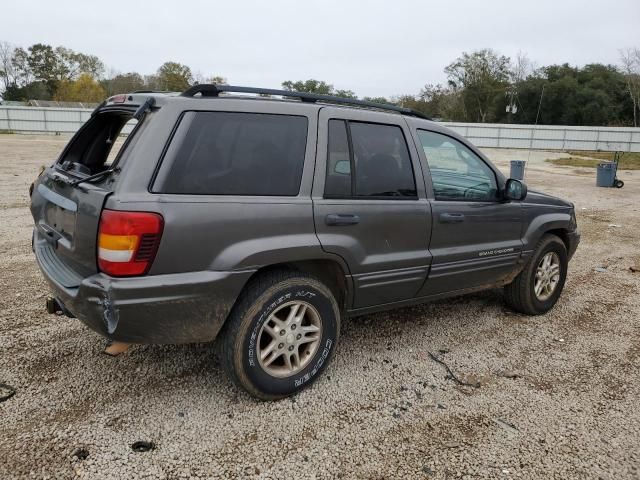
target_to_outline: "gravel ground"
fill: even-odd
[[[595,188],[594,170],[545,165],[546,152],[533,152],[527,176],[528,185],[575,201],[583,240],[570,266],[566,289],[555,310],[535,319],[513,313],[504,307],[500,290],[345,321],[338,351],[324,375],[310,388],[293,398],[271,403],[256,402],[232,386],[222,372],[210,345],[136,346],[116,359],[102,354],[106,342],[73,319],[46,315],[43,308],[47,290],[30,251],[31,220],[26,189],[41,165],[50,163],[64,145],[66,138],[0,135],[0,381],[12,385],[18,393],[0,405],[0,478],[112,479],[129,478],[437,478],[640,478],[640,412],[638,408],[640,363],[640,275],[628,267],[640,267],[640,173],[620,173],[627,185],[621,190]],[[428,351],[440,356],[460,378],[482,383],[479,388],[461,387],[448,378],[444,367],[430,359]],[[523,158],[523,152],[486,151],[505,170],[510,158]],[[143,453],[131,451],[131,443],[140,440],[153,441],[156,449]]]

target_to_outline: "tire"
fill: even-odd
[[[234,383],[256,398],[263,400],[274,400],[295,394],[315,381],[326,367],[337,345],[340,326],[340,310],[333,294],[326,286],[315,278],[304,273],[292,271],[272,271],[261,275],[250,281],[231,313],[219,337],[221,361],[226,371]],[[262,360],[262,354],[272,351]]]
[[[616,179],[614,183],[614,186],[617,188],[623,188],[624,184],[624,181]]]
[[[505,302],[515,311],[529,315],[541,315],[553,308],[562,292],[566,278],[568,262],[566,246],[560,238],[551,234],[545,234],[537,245],[534,253],[518,276],[509,284],[505,286]],[[540,289],[540,294],[536,294],[536,274],[540,266],[544,269],[550,267],[542,267],[541,263],[545,258],[550,258],[552,263],[557,261],[559,269],[557,280],[550,293],[547,288]],[[542,284],[545,285],[544,276],[542,276]],[[549,278],[553,279],[556,275],[550,275]],[[550,281],[549,286],[554,283]]]

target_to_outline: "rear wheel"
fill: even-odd
[[[505,299],[507,304],[516,311],[530,315],[538,315],[546,313],[555,305],[563,289],[566,278],[568,261],[566,247],[559,237],[549,234],[543,237],[538,244],[532,256],[521,273],[515,278],[513,282],[505,287]]]
[[[278,271],[264,274],[251,281],[232,312],[219,337],[221,342],[221,354],[223,365],[234,382],[256,397],[265,400],[275,399],[294,394],[312,383],[323,371],[336,347],[339,333],[340,315],[338,305],[331,291],[317,279],[299,272],[287,271]]]
[[[616,179],[614,183],[614,186],[617,188],[622,188],[624,186],[624,182],[621,180]]]

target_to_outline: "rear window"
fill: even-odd
[[[154,186],[154,191],[163,193],[186,194],[289,196],[296,196],[299,191],[305,154],[307,131],[307,118],[299,116],[226,112],[187,112],[182,119],[165,156],[162,170]]]
[[[129,135],[137,123],[132,117],[132,112],[124,111],[104,111],[93,116],[89,120],[72,140],[66,148],[58,162],[67,171],[78,174],[91,175],[107,169],[115,163],[123,148]]]

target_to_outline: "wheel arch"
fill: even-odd
[[[329,258],[310,258],[312,259],[295,260],[270,264],[260,267],[248,278],[239,295],[238,298],[244,293],[246,289],[260,277],[265,275],[270,272],[280,270],[285,270],[301,272],[314,276],[328,287],[333,293],[342,312],[344,312],[352,305],[353,289],[351,277],[346,266],[341,264],[340,260]]]
[[[540,240],[546,234],[553,234],[559,236],[569,251],[569,246],[568,227],[570,223],[571,217],[569,212],[555,212],[544,214],[534,217],[528,226],[523,238],[524,247],[525,249],[533,250]]]
[[[556,229],[551,229],[546,231],[543,235],[552,234],[560,238],[564,244],[566,249],[568,253],[570,249],[570,243],[569,239],[568,230],[565,228],[554,228]]]

